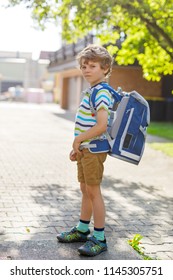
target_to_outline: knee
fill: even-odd
[[[96,186],[90,186],[86,185],[88,186],[86,187],[88,195],[91,200],[94,200],[98,195],[98,190]]]
[[[87,190],[86,185],[85,183],[80,183],[80,189],[82,193],[83,194],[87,194]]]

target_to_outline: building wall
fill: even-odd
[[[8,80],[13,81],[17,80],[18,81],[23,81],[24,77],[25,70],[25,66],[26,60],[24,59],[19,59],[18,63],[15,58],[14,62],[12,59],[9,60],[5,59],[7,60],[0,61],[0,72],[4,80]],[[17,68],[17,72],[16,70]]]
[[[41,85],[42,78],[44,77],[44,73],[47,72],[47,66],[49,62],[50,61],[44,60],[38,60],[36,61],[32,59],[32,54],[28,53],[23,53],[17,54],[13,52],[0,52],[0,66],[1,88],[1,92],[7,92],[9,87],[14,87],[18,85],[19,85],[25,88],[39,88]]]
[[[142,95],[146,97],[161,97],[162,93],[162,82],[149,82],[145,80],[142,76],[142,71],[140,67],[114,67],[109,80],[110,85],[116,89],[119,85],[124,91],[129,91],[136,90]],[[59,93],[59,101],[60,105],[63,109],[67,109],[73,111],[75,111],[79,104],[81,97],[81,92],[89,86],[88,84],[82,77],[80,70],[76,69],[68,69],[68,70],[60,72],[56,75],[59,77],[55,81],[55,86]]]
[[[144,79],[142,75],[142,69],[138,67],[131,67],[127,66],[129,67],[114,67],[109,81],[111,86],[115,88],[115,89],[119,86],[125,91],[129,92],[130,91],[135,90],[137,91],[146,98],[149,97],[161,97],[162,95],[162,82],[150,82]]]
[[[80,101],[81,92],[82,86],[82,77],[79,69],[71,69],[69,70],[63,71],[59,73],[56,74],[55,79],[55,84],[56,92],[55,96],[59,95],[59,101],[61,108],[66,109],[73,111],[75,111]]]

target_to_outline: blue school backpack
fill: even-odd
[[[128,93],[122,92],[120,88],[116,91],[110,86],[106,83],[102,83],[93,88],[90,95],[90,103],[91,111],[96,114],[95,101],[98,90],[102,89],[108,89],[111,93],[114,100],[114,104],[113,108],[110,113],[110,119],[107,130],[106,135],[106,139],[97,139],[90,141],[89,148],[90,152],[97,153],[102,151],[108,152],[109,155],[116,158],[138,165],[142,157],[145,145],[147,127],[150,122],[150,111],[148,103],[138,92],[134,91]]]

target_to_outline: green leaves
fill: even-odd
[[[142,243],[140,242],[143,237],[142,235],[138,234],[137,234],[132,238],[134,239],[128,240],[128,244],[134,248],[132,249],[134,249],[138,252],[140,253],[141,251],[140,244]]]
[[[139,234],[135,234],[135,237],[134,235],[133,239],[128,240],[128,244],[143,257],[144,260],[152,260],[152,258],[151,257],[146,255],[146,254],[141,250],[145,248],[140,246],[142,244],[141,241],[143,237],[143,236]]]
[[[44,28],[47,20],[61,21],[62,33],[63,39],[70,43],[74,42],[88,34],[91,30],[97,37],[99,43],[109,45],[109,49],[114,56],[117,64],[122,65],[128,65],[137,62],[142,66],[144,79],[155,81],[159,81],[163,75],[172,74],[173,70],[173,4],[172,0],[108,0],[94,0],[88,0],[84,1],[76,0],[31,0],[33,1],[25,0],[22,1],[14,0],[9,1],[15,5],[22,2],[29,6],[32,10],[34,19]],[[120,41],[120,34],[125,33],[125,37]],[[122,42],[121,47],[120,42]]]

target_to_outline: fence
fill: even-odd
[[[89,44],[92,44],[94,40],[94,35],[88,35],[90,36],[86,36],[84,39],[78,40],[78,42],[77,43],[69,44],[64,44],[61,49],[52,54],[51,53],[49,58],[50,60],[49,68],[54,65],[58,63],[65,62],[63,61],[74,59],[75,56],[84,48]]]
[[[149,104],[150,107],[151,121],[158,121],[169,122],[173,122],[173,98],[167,98],[169,99],[159,100],[147,100]]]

